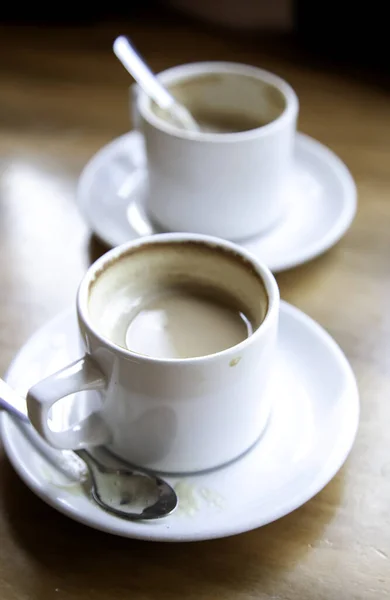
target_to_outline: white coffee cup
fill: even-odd
[[[161,234],[129,243],[113,249],[99,259],[89,268],[80,285],[77,296],[77,311],[79,327],[86,353],[84,357],[33,386],[27,396],[28,413],[34,427],[48,443],[57,448],[68,449],[104,444],[113,452],[133,464],[163,472],[194,472],[219,466],[232,460],[245,452],[258,440],[266,425],[271,409],[270,395],[267,391],[276,341],[279,307],[279,292],[274,276],[249,253],[233,244],[211,237],[193,234]],[[129,298],[137,298],[167,282],[171,285],[213,286],[222,295],[228,295],[240,302],[252,319],[253,333],[235,346],[210,355],[191,358],[159,358],[138,354],[109,340],[103,328],[103,312],[114,298],[123,297],[124,285]],[[67,430],[55,431],[50,428],[49,413],[54,404],[65,396],[83,390],[98,390],[102,400],[102,409]]]
[[[232,240],[239,240],[259,234],[271,228],[282,216],[292,183],[293,150],[298,110],[297,96],[291,87],[279,77],[256,67],[226,62],[203,62],[174,67],[159,74],[159,78],[166,87],[174,86],[172,90],[177,99],[194,113],[209,111],[222,115],[237,114],[265,125],[250,130],[228,133],[216,133],[187,131],[168,121],[142,90],[136,88],[134,117],[137,126],[144,134],[148,167],[148,191],[146,197],[146,208],[151,218],[164,230],[202,233]]]

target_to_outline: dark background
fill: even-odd
[[[389,26],[386,13],[387,1],[374,0],[360,4],[346,0],[295,0],[293,4],[293,19],[291,31],[282,33],[290,36],[298,48],[312,57],[338,65],[349,65],[359,69],[390,74]],[[165,22],[179,19],[190,20],[190,16],[184,15],[156,0],[146,0],[139,2],[102,3],[101,8],[95,3],[91,4],[71,2],[57,3],[49,5],[34,2],[23,5],[17,2],[2,3],[0,10],[0,24],[40,25],[44,24],[57,25],[87,26],[107,22],[130,25],[135,20],[147,17],[158,22],[163,26]],[[263,36],[264,32],[242,32],[232,31],[232,35]],[[218,27],[206,22],[202,22],[203,27]],[[277,30],[272,34],[279,35]]]

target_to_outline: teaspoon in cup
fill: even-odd
[[[122,64],[137,82],[143,90],[162,110],[166,111],[177,125],[189,131],[199,131],[200,127],[196,122],[188,109],[177,101],[160,82],[136,50],[128,38],[124,36],[120,36],[114,40],[113,51]]]

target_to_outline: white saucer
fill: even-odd
[[[155,522],[126,522],[104,512],[89,500],[78,484],[53,468],[38,451],[33,436],[29,435],[6,414],[1,415],[1,429],[4,447],[15,469],[28,486],[46,502],[61,512],[91,527],[122,536],[149,540],[176,541],[211,539],[236,534],[262,526],[289,513],[310,499],[329,482],[344,462],[352,446],[358,425],[359,403],[356,381],[348,362],[338,346],[323,329],[306,315],[290,305],[281,303],[279,345],[273,389],[274,406],[268,427],[259,443],[241,459],[215,471],[185,478],[168,478],[177,490],[181,507],[174,514]],[[22,349],[11,366],[7,380],[23,394],[36,381],[78,357],[80,353],[74,312],[67,311],[38,331]],[[54,416],[54,426],[62,425],[60,409]]]
[[[296,138],[295,159],[295,183],[288,199],[288,208],[282,220],[269,233],[242,242],[243,246],[252,252],[275,272],[296,266],[311,259],[327,250],[339,240],[351,224],[356,211],[356,188],[351,175],[342,161],[326,147],[309,137],[299,133]],[[118,138],[100,150],[90,161],[81,174],[77,192],[78,203],[85,218],[98,237],[109,246],[115,246],[138,237],[159,232],[144,210],[146,162],[142,136],[134,131]]]

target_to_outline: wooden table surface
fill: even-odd
[[[120,30],[131,34],[155,70],[195,60],[226,59],[262,66],[286,78],[297,91],[301,104],[299,129],[331,147],[349,166],[358,184],[359,208],[354,225],[338,245],[321,258],[277,276],[283,298],[301,308],[325,326],[347,354],[357,376],[361,394],[361,423],[356,443],[346,465],[318,496],[290,515],[263,528],[228,539],[200,543],[172,545],[153,544],[117,538],[83,527],[46,506],[19,480],[0,447],[0,600],[104,599],[125,598],[173,600],[187,598],[196,600],[275,598],[292,599],[377,599],[390,597],[390,95],[379,83],[308,63],[284,43],[241,39],[178,20],[164,26],[137,20],[130,27],[97,26],[91,29],[0,28],[0,368],[3,374],[18,349],[38,327],[74,301],[77,284],[92,258],[103,252],[80,217],[75,201],[75,184],[83,165],[103,144],[129,129],[127,88],[129,79],[110,51],[112,39]]]

